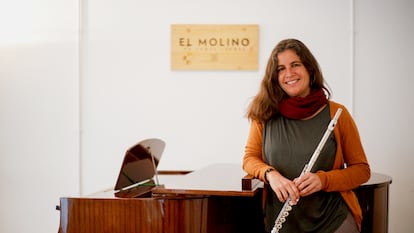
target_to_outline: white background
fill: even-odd
[[[248,103],[257,92],[269,54],[279,40],[290,37],[298,38],[307,44],[318,60],[327,81],[333,92],[333,99],[346,105],[355,118],[373,171],[390,175],[393,179],[390,192],[390,232],[410,233],[413,225],[410,217],[414,215],[413,153],[412,132],[413,106],[414,95],[411,89],[414,83],[411,73],[414,35],[414,2],[406,0],[331,1],[327,0],[261,1],[236,0],[218,1],[162,0],[158,1],[106,0],[72,1],[56,0],[15,0],[0,4],[0,127],[0,232],[14,233],[27,232],[39,233],[57,232],[59,224],[59,212],[54,209],[59,202],[59,197],[91,193],[113,186],[126,149],[141,140],[153,137],[162,138],[167,144],[159,169],[192,170],[217,162],[241,163],[249,124],[244,116]],[[170,71],[170,24],[259,24],[259,71]]]

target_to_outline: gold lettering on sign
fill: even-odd
[[[171,68],[174,70],[258,70],[258,36],[259,32],[258,25],[188,25],[176,24],[171,26]]]

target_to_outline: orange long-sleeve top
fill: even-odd
[[[362,212],[355,194],[352,190],[356,188],[365,182],[370,178],[371,172],[363,147],[357,127],[352,117],[347,109],[342,105],[333,101],[329,101],[331,118],[333,118],[338,108],[342,108],[342,112],[334,129],[334,134],[337,145],[337,149],[335,157],[335,161],[332,170],[328,171],[317,171],[316,173],[319,177],[322,183],[322,190],[328,192],[336,191],[340,193],[352,214],[358,226],[359,230],[361,229],[362,216]],[[263,136],[263,130],[264,124],[252,120],[243,158],[243,168],[247,173],[265,181],[265,171],[272,166],[264,162],[264,156],[262,148]]]

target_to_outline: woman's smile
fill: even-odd
[[[304,97],[310,94],[310,79],[309,74],[306,68],[300,59],[294,51],[290,50],[287,50],[278,54],[278,64],[277,68],[278,74],[278,80],[281,87],[290,97]]]

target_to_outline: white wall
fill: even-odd
[[[31,232],[57,232],[59,212],[55,208],[61,195],[77,194],[79,190],[78,101],[78,7],[77,1],[53,0],[13,0],[0,3],[0,188],[0,232],[14,233]]]
[[[413,105],[414,95],[412,89],[414,82],[412,71],[414,48],[413,44],[414,38],[414,17],[413,13],[414,7],[414,2],[407,0],[403,1],[371,0],[369,1],[356,1],[355,60],[355,114],[362,136],[368,157],[373,170],[391,175],[393,179],[390,192],[390,232],[412,232],[414,225],[412,221],[414,214],[414,173],[412,165],[414,164],[414,145],[412,141],[414,129],[412,122],[414,115]]]
[[[349,106],[351,102],[350,43],[351,34],[349,22],[350,6],[348,2],[331,3],[330,1],[263,1],[259,4],[253,1],[230,1],[212,0],[207,2],[193,1],[154,1],[143,4],[137,1],[111,1],[91,0],[86,5],[84,15],[85,34],[83,38],[82,101],[83,138],[82,143],[83,192],[88,193],[103,187],[111,187],[114,183],[126,148],[145,138],[158,137],[166,141],[167,146],[160,164],[159,169],[196,169],[214,162],[228,162],[241,163],[249,123],[244,116],[249,99],[257,92],[267,59],[272,49],[278,41],[286,37],[300,37],[316,54],[335,93],[334,97]],[[260,30],[260,61],[259,70],[250,72],[242,71],[170,71],[170,27],[172,23],[229,24],[234,23],[259,24]],[[325,5],[324,14],[315,14],[321,4]],[[333,61],[331,51],[338,51],[339,56]]]
[[[413,83],[408,70],[413,49],[412,3],[408,1],[354,1],[304,0],[286,1],[264,0],[259,3],[247,0],[209,1],[167,0],[150,2],[97,0],[81,1],[81,12],[77,2],[42,0],[30,1],[18,0],[0,7],[0,29],[5,36],[0,37],[0,175],[1,195],[0,232],[56,232],[59,224],[59,212],[54,210],[59,197],[95,192],[113,185],[126,149],[140,140],[155,136],[166,141],[167,145],[159,169],[196,169],[214,162],[240,163],[248,128],[244,114],[250,99],[257,91],[268,55],[278,41],[287,37],[297,37],[306,43],[317,57],[336,100],[345,104],[355,116],[373,170],[391,175],[394,180],[391,186],[390,215],[390,232],[409,233],[412,225],[408,217],[413,215],[413,185],[408,179],[414,175],[408,164],[412,164],[410,134],[413,129],[409,122],[414,113],[409,108],[413,95],[408,89]],[[170,71],[170,25],[176,23],[259,24],[260,30],[259,71]],[[82,32],[78,45],[78,29]],[[79,13],[82,19],[79,27]]]

